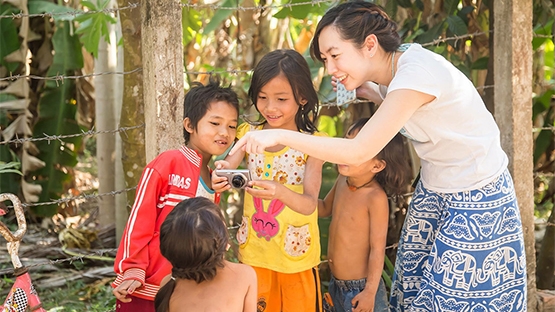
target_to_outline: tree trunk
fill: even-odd
[[[182,39],[183,39],[181,6],[180,1],[172,0],[141,0],[141,12],[143,72],[148,79],[144,79],[145,123],[146,160],[150,161],[163,151],[179,148],[183,141],[184,68]]]
[[[142,172],[146,164],[145,143],[144,127],[121,132],[121,136],[122,163],[126,187],[132,187],[137,186]],[[141,15],[139,7],[134,9],[124,10],[119,11],[123,42],[123,60],[124,58],[123,69],[126,72],[142,68],[143,64],[142,60],[141,41]],[[132,127],[144,124],[143,71],[137,71],[131,74],[124,75],[123,80],[123,97],[120,121],[120,127]],[[127,220],[128,212],[117,211],[116,232],[121,234]],[[118,0],[118,6],[121,7],[135,4],[139,4],[139,0]],[[135,195],[135,191],[129,191],[127,194],[127,204],[130,208],[134,201]]]
[[[509,159],[509,169],[512,175],[522,221],[522,227],[525,249],[528,292],[528,311],[533,312],[537,311],[536,286],[536,278],[535,271],[536,267],[534,227],[533,176],[533,156],[532,113],[532,48],[530,44],[532,40],[532,0],[520,1],[495,1],[493,5],[495,9],[494,24],[494,46],[495,50],[494,67],[494,89],[495,117],[501,131],[501,144]]]

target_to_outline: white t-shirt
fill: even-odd
[[[416,44],[412,44],[400,57],[394,78],[388,87],[387,92],[400,89],[410,89],[434,96],[435,100],[419,108],[400,131],[413,142],[414,147],[422,162],[421,178],[425,187],[435,191],[449,193],[480,188],[492,181],[506,169],[509,160],[500,145],[500,132],[491,114],[486,107],[472,82],[461,72],[443,57]]]

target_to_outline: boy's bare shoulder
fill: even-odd
[[[226,261],[226,266],[236,274],[247,277],[252,277],[256,278],[256,274],[254,269],[250,266],[245,264],[237,263]]]
[[[367,188],[365,193],[363,194],[366,203],[369,208],[374,207],[377,205],[384,204],[388,204],[388,199],[387,195],[383,189],[379,186],[372,186],[374,187]]]

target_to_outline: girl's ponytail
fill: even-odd
[[[176,284],[175,280],[172,278],[162,287],[161,287],[155,297],[154,303],[156,312],[169,312],[169,304],[171,296],[175,288],[175,284]]]

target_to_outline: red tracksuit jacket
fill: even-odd
[[[160,283],[165,276],[171,273],[172,265],[160,254],[160,243],[159,238],[161,225],[167,216],[180,201],[197,196],[202,158],[197,152],[183,146],[178,150],[171,150],[162,153],[146,166],[142,174],[136,193],[135,201],[119,246],[114,265],[117,277],[111,286],[116,287],[126,280],[134,279],[141,282],[143,286],[135,290],[133,296],[149,300],[153,300],[159,288]],[[218,202],[219,198],[217,193],[214,201]]]

